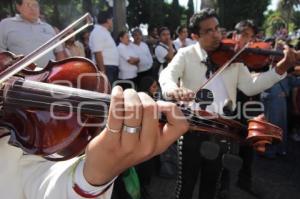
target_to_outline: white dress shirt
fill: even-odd
[[[148,46],[146,43],[142,42],[138,45],[134,43],[133,44],[134,50],[138,56],[140,60],[139,64],[138,65],[138,72],[142,72],[147,71],[151,68],[153,63],[153,59]]]
[[[205,83],[206,79],[205,75],[208,68],[202,62],[206,60],[207,56],[206,52],[200,45],[200,43],[197,43],[188,47],[179,49],[178,53],[176,55],[165,69],[161,73],[159,79],[160,85],[162,89],[163,94],[166,98],[166,93],[172,91],[177,88],[178,79],[180,78],[180,86],[190,89],[195,92],[197,92],[201,85]],[[252,77],[248,69],[244,64],[240,63],[235,63],[226,68],[220,76],[222,77],[224,83],[224,87],[227,91],[228,95],[228,100],[231,100],[233,105],[232,108],[233,110],[236,106],[237,87],[248,96],[252,96],[261,92],[269,88],[277,82],[284,78],[287,74],[280,75],[276,73],[274,69],[270,71],[262,73],[254,77]]]
[[[196,43],[196,41],[192,40],[193,39],[187,38],[185,40],[185,46],[183,46],[183,44],[181,40],[180,41],[179,36],[177,39],[173,41],[173,43],[177,51],[181,48],[184,47],[186,47],[192,45]]]
[[[85,199],[76,193],[73,188],[74,182],[84,191],[92,194],[101,193],[109,184],[99,187],[95,187],[89,184],[83,177],[83,159],[75,158],[66,161],[54,162],[48,161],[40,157],[32,155],[24,155],[21,149],[8,144],[9,135],[0,139],[0,186],[1,199]],[[102,199],[110,199],[112,190],[112,185],[105,193],[97,198]]]
[[[138,70],[137,65],[130,64],[128,61],[130,58],[131,57],[138,58],[138,54],[135,52],[133,44],[131,43],[128,45],[126,45],[122,43],[121,42],[118,46],[118,50],[120,55],[119,64],[119,78],[122,79],[131,79],[137,77],[137,72]]]
[[[109,31],[104,27],[102,25],[96,24],[93,30],[90,35],[89,42],[89,46],[91,50],[92,54],[92,58],[95,63],[95,57],[94,53],[98,52],[102,52],[103,60],[104,65],[118,66],[119,64],[119,57],[118,50],[114,41]]]

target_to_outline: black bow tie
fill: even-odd
[[[205,61],[203,61],[201,62],[207,66],[207,70],[205,75],[207,79],[211,76],[210,75],[214,73],[217,69],[217,65],[212,61],[210,56],[209,55]]]

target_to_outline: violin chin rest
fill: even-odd
[[[202,156],[203,157],[209,160],[214,160],[218,157],[220,149],[220,146],[217,144],[213,142],[209,141],[206,141],[202,142],[200,149],[200,152]]]

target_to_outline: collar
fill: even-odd
[[[16,21],[21,22],[25,22],[33,24],[43,24],[43,23],[40,19],[36,20],[38,21],[33,23],[28,21],[23,18],[22,18],[20,14],[16,14],[14,18],[13,16],[13,20]]]
[[[201,61],[206,61],[208,56],[206,51],[202,48],[200,43],[198,41],[195,45],[194,43],[194,48]]]
[[[168,45],[165,44],[161,42],[159,42],[159,45],[161,45],[167,48],[168,49],[169,49]]]

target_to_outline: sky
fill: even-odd
[[[271,3],[271,5],[269,5],[268,9],[273,10],[275,10],[277,5],[279,1],[280,0],[272,0]],[[196,10],[200,10],[200,4],[201,0],[194,0],[194,3],[196,6],[197,7],[197,6],[198,4],[198,8],[196,8],[196,9]],[[179,0],[179,3],[183,6],[187,6],[187,4],[188,0]]]

